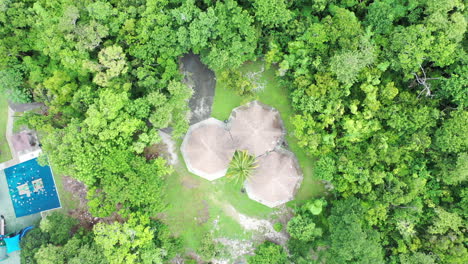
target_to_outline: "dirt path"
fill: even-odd
[[[235,263],[245,263],[245,255],[252,255],[256,245],[266,240],[274,242],[283,246],[285,246],[289,238],[289,236],[284,229],[280,232],[276,232],[273,227],[274,222],[282,222],[284,226],[293,214],[285,207],[281,208],[273,214],[280,217],[275,221],[268,219],[261,219],[247,216],[239,212],[230,204],[224,201],[218,201],[213,198],[215,197],[210,197],[212,201],[222,208],[224,212],[238,222],[244,229],[252,232],[253,236],[251,240],[240,240],[225,238],[216,238],[215,241],[225,246],[230,255],[230,259],[213,259],[211,263],[218,264],[225,264],[232,263],[232,259],[236,260]],[[217,226],[215,222],[213,226]]]
[[[285,245],[289,237],[287,233],[283,231],[281,232],[277,232],[274,230],[272,221],[247,216],[238,212],[233,206],[229,204],[224,204],[223,208],[226,214],[230,216],[234,219],[245,229],[254,232],[254,240],[257,241],[269,240],[281,245]]]

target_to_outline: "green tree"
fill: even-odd
[[[287,256],[282,247],[278,245],[268,241],[266,241],[256,248],[255,255],[247,258],[247,263],[252,264],[280,264],[287,263]]]
[[[299,214],[294,217],[288,222],[287,229],[288,233],[294,238],[304,242],[308,242],[312,241],[316,238],[322,236],[323,232],[321,228],[317,227],[310,216],[304,215]]]
[[[282,26],[289,21],[292,17],[292,11],[288,10],[286,2],[283,0],[274,0],[270,1],[266,0],[255,0],[253,4],[256,19],[258,19],[263,26],[270,27],[275,27]]]
[[[352,198],[345,200],[337,201],[333,204],[331,214],[329,218],[329,236],[330,248],[325,252],[327,263],[384,263],[383,254],[383,250],[380,244],[379,234],[366,225],[362,219],[362,209],[359,200]]]
[[[150,228],[147,221],[140,217],[133,216],[128,222],[124,223],[115,222],[111,224],[100,223],[94,226],[95,240],[96,244],[101,247],[104,255],[110,264],[125,263],[162,263],[162,260],[165,255],[165,249],[157,248],[153,241],[154,237],[154,233]]]
[[[35,228],[30,231],[27,234],[20,242],[21,249],[20,259],[21,257],[21,263],[29,263],[33,264],[37,263],[34,257],[37,252],[50,241],[50,237],[49,233],[43,231],[39,228]]]
[[[14,102],[20,103],[29,102],[31,101],[31,97],[29,93],[23,86],[23,78],[21,72],[17,70],[13,69],[6,69],[4,70],[0,70],[0,83],[2,83],[0,88],[0,92],[8,94],[8,99]]]
[[[44,245],[36,252],[35,257],[36,260],[38,264],[61,264],[65,263],[65,257],[63,254],[61,249],[51,244],[47,244],[49,245]]]
[[[72,228],[78,224],[77,220],[66,215],[58,212],[53,212],[41,221],[40,226],[41,230],[48,233],[50,237],[50,240],[53,245],[65,245],[68,240],[73,236]]]

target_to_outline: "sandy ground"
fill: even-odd
[[[86,198],[87,194],[87,189],[85,185],[77,180],[72,178],[68,176],[63,176],[62,182],[65,190],[71,193],[74,199],[78,201],[77,208],[73,209],[68,212],[71,216],[79,220],[81,225],[86,228],[90,229],[96,224],[100,222],[111,223],[115,221],[124,221],[119,216],[115,215],[108,217],[104,218],[100,218],[92,216],[89,210],[87,205],[88,201]]]

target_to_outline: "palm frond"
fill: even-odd
[[[258,166],[255,157],[251,155],[245,150],[239,150],[235,152],[230,164],[226,175],[229,180],[234,180],[236,184],[240,181],[242,183],[249,178],[250,178],[253,172]]]

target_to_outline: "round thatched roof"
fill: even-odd
[[[292,152],[281,149],[276,149],[276,150],[258,158],[258,166],[252,176],[245,183],[245,187],[248,197],[269,207],[275,207],[294,199],[294,195],[299,187],[302,180],[302,174],[297,160]]]
[[[222,122],[214,118],[210,118],[192,125],[189,129],[184,139],[181,147],[181,151],[188,169],[191,172],[208,180],[214,180],[225,175],[229,164],[235,151],[235,147],[230,135],[226,129],[226,125]]]
[[[269,106],[263,104],[257,101],[253,101],[245,105],[238,107],[233,110],[229,119],[230,132],[239,150],[248,150],[251,155],[258,156],[272,150],[283,141],[284,134],[284,130],[281,118],[279,112],[275,109]]]

